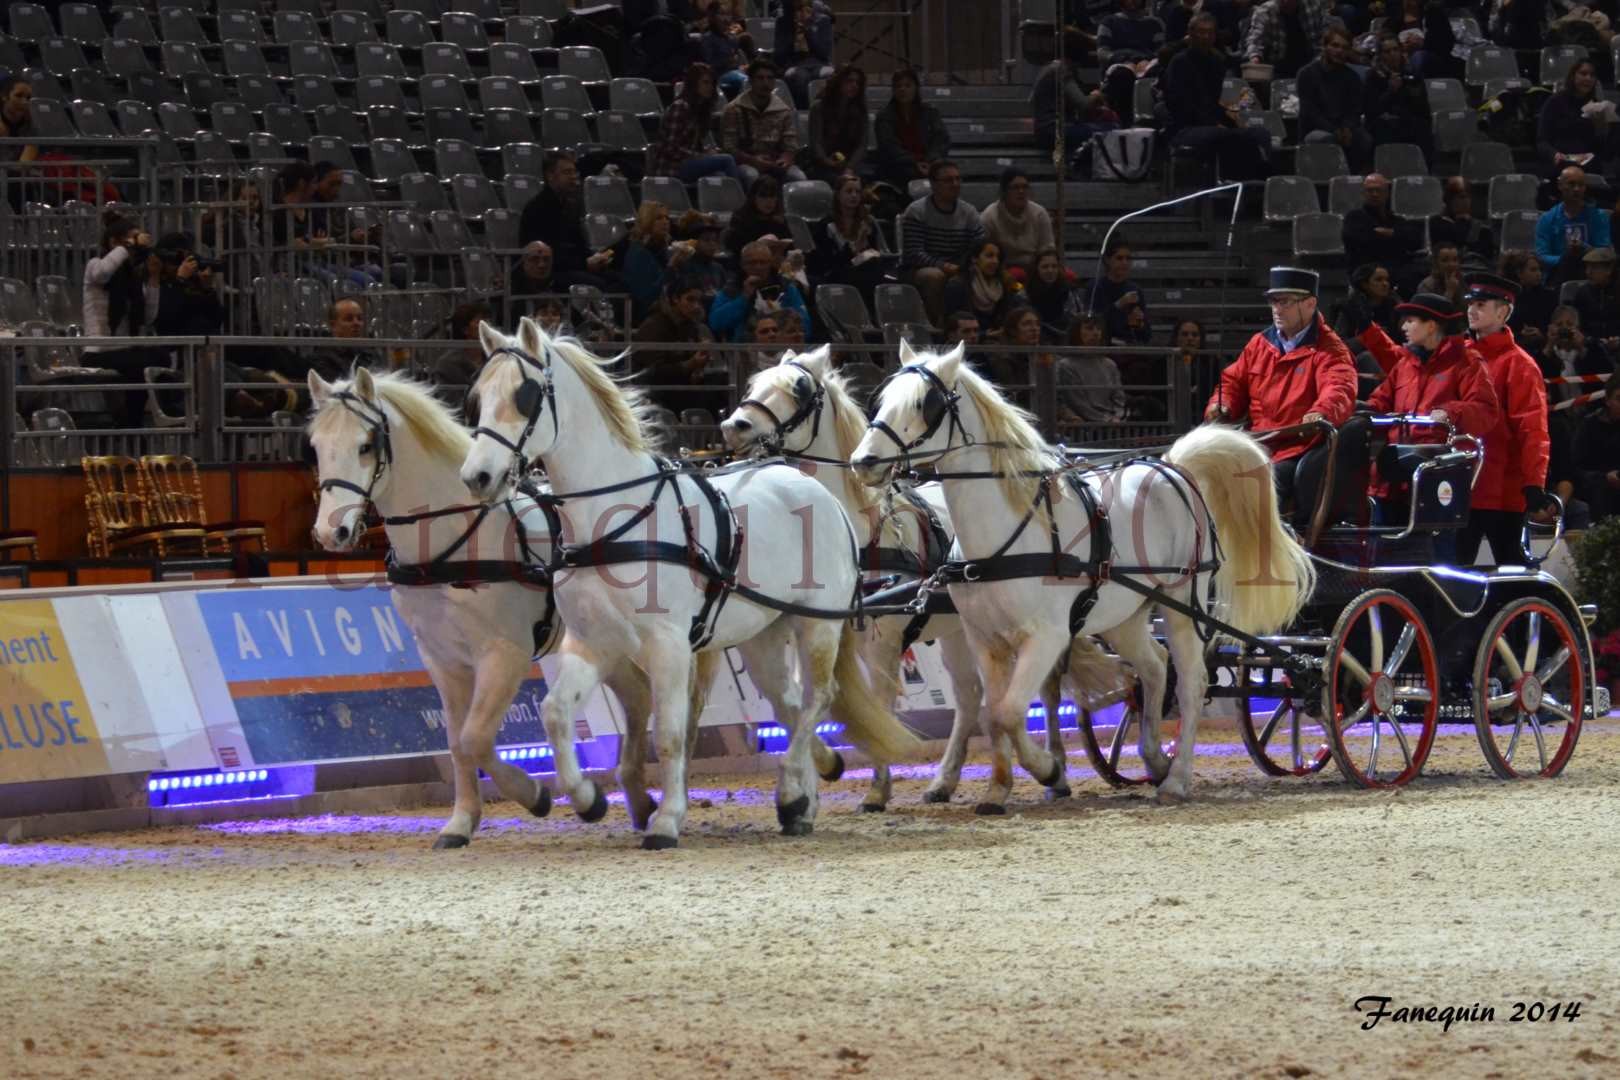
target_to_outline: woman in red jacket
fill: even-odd
[[[1549,461],[1548,405],[1541,369],[1518,344],[1507,324],[1517,297],[1517,285],[1495,274],[1480,272],[1465,276],[1468,324],[1483,356],[1500,408],[1498,424],[1486,435],[1486,457],[1473,489],[1469,523],[1459,536],[1458,561],[1465,566],[1475,561],[1481,538],[1488,539],[1496,564],[1522,563],[1521,540],[1523,514],[1537,512],[1550,503],[1544,491]]]
[[[1388,375],[1368,399],[1373,412],[1421,415],[1435,421],[1447,421],[1459,431],[1482,438],[1495,427],[1500,409],[1481,355],[1467,337],[1459,333],[1463,313],[1445,296],[1418,292],[1410,301],[1397,305],[1407,346],[1396,346],[1381,328],[1373,324],[1361,330],[1360,339]],[[1417,462],[1386,452],[1380,459],[1380,475],[1371,489],[1376,497],[1400,501],[1405,498],[1400,492]],[[1444,443],[1447,434],[1439,426],[1413,426],[1402,437],[1414,445]]]

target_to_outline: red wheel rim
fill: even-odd
[[[1325,691],[1325,713],[1334,719],[1328,727],[1341,766],[1352,781],[1364,787],[1386,788],[1404,785],[1420,772],[1434,740],[1438,710],[1438,664],[1433,642],[1419,612],[1406,600],[1395,593],[1381,592],[1360,601],[1343,617]],[[1392,740],[1397,748],[1384,761],[1400,760],[1400,771],[1381,769],[1379,759],[1385,741]],[[1413,709],[1420,713],[1422,728],[1414,744],[1401,724],[1414,723]],[[1362,631],[1366,636],[1362,657],[1354,654]],[[1365,749],[1360,743],[1363,731],[1368,739]]]
[[[1257,766],[1269,775],[1299,777],[1311,775],[1321,770],[1333,754],[1324,723],[1302,708],[1303,704],[1285,677],[1281,684],[1257,683],[1248,680],[1249,671],[1239,667],[1241,688],[1265,694],[1280,693],[1275,709],[1255,714],[1250,703],[1260,697],[1259,693],[1240,695],[1237,699],[1245,746]],[[1273,749],[1281,750],[1286,757],[1273,757]]]
[[[1574,750],[1582,725],[1586,693],[1582,648],[1567,617],[1555,607],[1535,599],[1519,604],[1482,647],[1482,663],[1476,672],[1475,711],[1483,747],[1498,772],[1513,778],[1552,777],[1563,770]],[[1536,750],[1533,757],[1526,754],[1526,737]],[[1548,743],[1555,740],[1557,744],[1549,751]]]
[[[1096,716],[1091,710],[1080,708],[1080,732],[1088,757],[1098,774],[1112,786],[1129,787],[1152,783],[1152,777],[1137,751],[1141,719],[1140,681],[1134,681],[1122,703],[1123,707],[1113,725],[1097,725]],[[1180,721],[1178,716],[1162,718],[1160,726],[1161,745],[1167,755],[1173,759],[1178,746]],[[1099,731],[1108,731],[1107,743],[1099,737]]]

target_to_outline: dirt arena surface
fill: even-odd
[[[1612,1077],[1620,1075],[1620,842],[1620,721],[1590,725],[1563,780],[1512,785],[1489,778],[1470,729],[1444,729],[1424,778],[1399,794],[1353,792],[1336,779],[1266,781],[1214,731],[1193,804],[1161,809],[1136,792],[1109,792],[1072,753],[1073,800],[1048,805],[1025,777],[1008,818],[975,818],[970,807],[985,771],[970,769],[953,805],[922,806],[923,769],[898,784],[889,815],[857,815],[860,774],[825,788],[815,835],[796,841],[777,836],[769,785],[757,776],[703,777],[679,851],[641,853],[619,803],[603,825],[580,825],[564,804],[545,822],[493,802],[471,849],[429,851],[442,810],[188,827],[0,847],[0,888],[8,918],[0,969],[8,1000],[0,1051],[0,1077],[603,1077],[1383,1077]],[[1401,1006],[1494,1006],[1494,1022],[1363,1024],[1352,1003],[1372,994]],[[1510,1023],[1515,1002],[1580,1003],[1576,1019]]]

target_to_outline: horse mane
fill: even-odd
[[[831,413],[838,459],[849,461],[866,433],[866,416],[849,391],[846,378],[835,370],[827,370],[820,378],[828,409]],[[799,370],[779,364],[764,369],[756,375],[754,385],[780,390],[791,398]],[[849,483],[844,486],[858,509],[867,510],[877,505],[881,492],[859,483]],[[757,396],[751,387],[750,396]]]
[[[1001,474],[1000,485],[1009,502],[1016,507],[1031,503],[1038,491],[1036,477],[1020,474],[1048,472],[1060,468],[1063,463],[1039,432],[1032,414],[1002,397],[995,387],[965,363],[957,367],[957,391],[977,408],[984,426],[984,441],[989,444],[991,470]],[[919,408],[928,388],[926,383],[918,387],[916,402]]]
[[[432,387],[417,381],[402,372],[386,372],[372,375],[378,398],[392,408],[428,453],[460,462],[466,458],[472,445],[471,437],[456,419],[450,408],[435,396]],[[312,432],[318,425],[332,423],[331,417],[353,415],[330,400],[311,421]],[[353,390],[354,379],[350,377],[333,383],[333,391]]]
[[[580,379],[598,406],[611,435],[628,449],[642,451],[651,449],[645,433],[655,422],[655,407],[641,390],[628,386],[609,375],[603,368],[612,361],[603,359],[590,352],[578,339],[567,336],[548,336],[546,343],[550,350],[560,357]]]

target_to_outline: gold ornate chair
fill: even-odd
[[[145,547],[153,548],[158,558],[166,558],[173,547],[193,547],[200,553],[206,552],[206,534],[198,524],[168,520],[147,497],[140,463],[126,456],[84,456],[81,461],[87,484],[86,503],[88,515],[87,547],[91,556],[108,557]]]
[[[207,553],[228,554],[242,546],[256,544],[259,551],[266,551],[266,530],[262,521],[209,521],[198,470],[194,460],[184,455],[149,455],[142,458],[140,464],[150,505],[156,507],[166,521],[195,525],[204,531]]]

